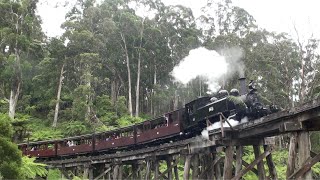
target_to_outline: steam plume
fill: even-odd
[[[201,47],[190,51],[188,56],[186,57],[173,69],[172,74],[175,78],[177,80],[185,84],[186,84],[191,80],[199,76],[204,77],[208,80],[207,83],[209,88],[212,92],[216,91],[220,89],[219,81],[223,76],[225,80],[236,72],[240,73],[240,76],[244,76],[243,65],[241,61],[242,51],[238,48],[224,49],[218,52]]]

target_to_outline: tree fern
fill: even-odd
[[[26,156],[23,156],[22,159],[22,165],[20,173],[21,177],[28,179],[33,179],[37,176],[43,177],[47,175],[48,172],[46,168],[45,169],[46,165],[44,164],[34,162],[36,158],[30,158]]]

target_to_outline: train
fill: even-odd
[[[185,139],[194,136],[199,135],[203,129],[207,127],[207,122],[213,123],[219,121],[220,115],[239,121],[246,116],[250,120],[264,116],[277,111],[276,106],[266,106],[261,103],[256,88],[250,83],[248,89],[244,78],[240,78],[240,91],[233,89],[229,92],[225,90],[220,90],[218,94],[214,97],[208,96],[198,98],[186,104],[180,109],[166,113],[159,117],[129,126],[109,131],[90,134],[54,140],[22,143],[17,145],[24,155],[39,158],[52,158],[68,156],[76,156],[82,154],[92,154],[104,152],[111,153],[123,149],[133,149],[171,141]]]

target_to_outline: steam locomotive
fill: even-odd
[[[244,77],[240,81],[240,92],[236,89],[231,89],[230,94],[225,90],[220,90],[216,97],[201,97],[186,104],[185,107],[174,111],[166,113],[162,116],[126,127],[106,132],[102,132],[67,138],[55,140],[24,143],[18,145],[24,155],[40,158],[52,158],[64,156],[72,156],[82,154],[94,153],[104,151],[112,153],[114,150],[133,148],[139,148],[147,145],[160,143],[174,140],[183,139],[197,135],[207,126],[206,122],[210,121],[212,123],[219,121],[220,115],[239,121],[246,116],[249,120],[267,115],[278,110],[273,106],[267,107],[262,104],[259,100],[257,92],[252,83],[249,84],[249,89],[248,93]]]

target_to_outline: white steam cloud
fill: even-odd
[[[216,91],[220,89],[219,81],[223,76],[225,80],[226,79],[235,72],[238,72],[242,76],[244,75],[243,70],[243,64],[241,61],[242,51],[238,48],[225,49],[220,51],[219,50],[220,54],[213,50],[209,50],[205,48],[201,47],[190,51],[188,56],[186,57],[173,69],[172,74],[176,79],[184,84],[186,84],[197,77],[203,77],[207,79],[207,83],[209,88],[212,92]]]

